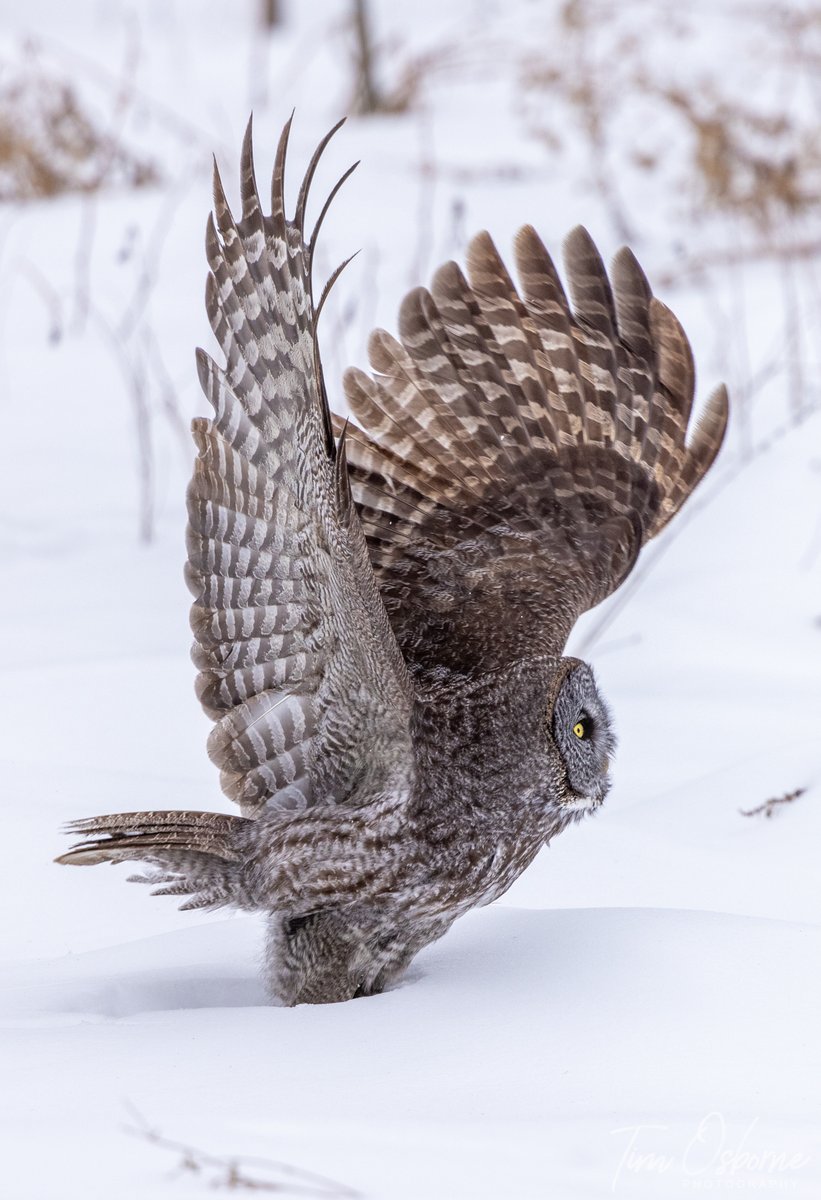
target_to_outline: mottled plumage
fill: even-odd
[[[564,249],[572,308],[546,249],[529,225],[516,238],[517,291],[489,236],[482,232],[469,247],[467,280],[454,262],[440,268],[429,291],[417,287],[401,305],[398,340],[378,329],[370,341],[373,376],[351,369],[344,386],[357,425],[343,426],[328,410],[318,348],[310,269],[316,235],[304,236],[305,201],[324,140],[309,166],[292,221],[284,216],[283,183],[288,125],[274,165],[270,216],[264,215],[255,182],[249,126],[241,158],[241,219],[233,218],[215,172],[215,211],[207,226],[207,311],[226,365],[198,352],[199,377],[215,416],[193,423],[198,455],[189,491],[188,566],[198,696],[215,723],[207,749],[242,816],[180,812],[118,814],[72,823],[83,840],[59,861],[77,864],[139,859],[152,866],[140,879],[187,899],[183,907],[235,906],[269,913],[268,977],[273,996],[287,1003],[333,1001],[380,990],[460,915],[501,895],[551,837],[605,799],[613,741],[610,718],[587,665],[561,655],[576,618],[613,592],[628,575],[643,544],[666,524],[707,471],[720,447],[727,419],[727,393],[718,388],[692,427],[694,369],[688,341],[672,313],[656,299],[631,252],[619,251],[609,278],[586,231],[571,232]]]

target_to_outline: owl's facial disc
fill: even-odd
[[[579,660],[565,659],[562,663],[551,718],[551,732],[565,772],[566,789],[560,800],[563,809],[573,811],[589,811],[600,806],[610,787],[608,771],[615,745],[609,712],[597,689],[591,668]]]

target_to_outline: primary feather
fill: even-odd
[[[310,271],[313,243],[306,243],[302,224],[309,185],[325,140],[309,166],[293,222],[285,217],[283,191],[289,123],[280,141],[273,173],[271,217],[263,216],[254,178],[250,124],[243,147],[241,167],[242,218],[235,222],[215,169],[215,219],[208,222],[206,308],[227,363],[223,369],[199,351],[200,380],[216,414],[210,422],[198,422],[195,431],[199,455],[189,493],[188,582],[195,598],[192,612],[199,697],[216,722],[208,754],[221,770],[222,788],[250,814],[268,804],[294,811],[310,805],[348,802],[362,767],[364,749],[388,747],[391,757],[407,743],[408,706],[405,668],[388,628],[353,510],[347,502],[347,473],[334,443],[318,353]]]

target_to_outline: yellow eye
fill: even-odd
[[[573,727],[573,732],[576,737],[580,739],[584,739],[586,735],[586,727],[584,722],[578,721]]]

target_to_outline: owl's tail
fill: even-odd
[[[152,894],[190,897],[180,908],[214,908],[229,904],[245,908],[256,908],[252,896],[246,893],[241,872],[244,836],[250,821],[242,817],[217,813],[184,811],[158,811],[152,812],[113,814],[74,821],[66,827],[66,832],[82,836],[82,840],[54,861],[67,865],[89,865],[135,860],[148,863],[158,869],[131,877],[132,881],[157,885]]]

